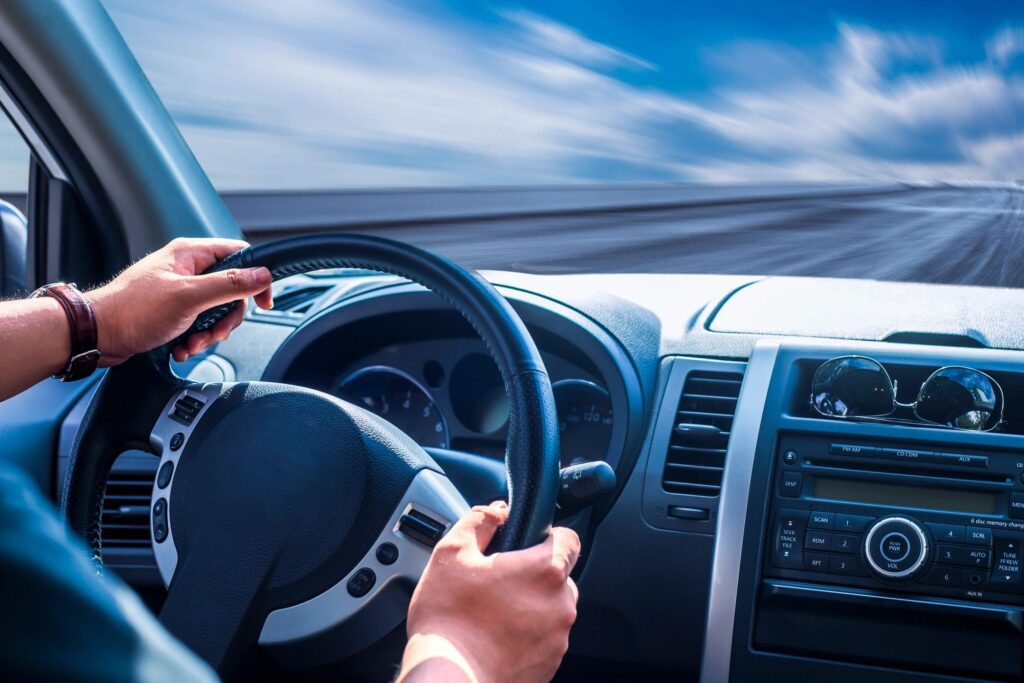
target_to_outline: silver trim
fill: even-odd
[[[405,536],[398,528],[400,518],[413,507],[446,524],[448,528],[470,508],[465,500],[446,476],[431,470],[421,470],[415,477],[392,515],[390,520],[367,553],[346,576],[329,589],[305,602],[276,610],[268,615],[259,638],[260,645],[279,645],[299,640],[330,629],[350,618],[373,603],[374,599],[387,585],[397,582],[416,583],[421,575],[433,550]],[[368,566],[376,575],[376,581],[370,592],[358,599],[348,594],[347,583],[356,572]],[[381,564],[376,557],[376,547],[385,542],[393,543],[399,550],[397,561],[390,565]]]
[[[232,384],[226,383],[216,383],[201,385],[192,385],[174,394],[165,406],[150,435],[150,443],[155,452],[161,455],[153,483],[150,506],[150,512],[159,498],[165,498],[167,502],[167,521],[168,531],[165,540],[157,544],[154,535],[151,514],[147,516],[151,543],[158,568],[165,587],[169,585],[175,571],[178,558],[173,536],[173,527],[171,523],[171,492],[179,458],[184,451],[191,435],[208,409]],[[176,402],[184,396],[191,396],[204,402],[191,425],[187,426],[171,417]],[[158,488],[157,482],[160,470],[166,462],[172,462],[175,470],[167,487],[162,489]],[[176,451],[171,451],[169,444],[173,436],[180,432],[185,436],[182,444]]]
[[[361,368],[349,374],[338,383],[335,395],[343,399],[342,390],[346,384],[362,376],[373,372],[382,373],[390,373],[408,381],[421,391],[432,403],[444,427],[445,444],[442,448],[449,448],[451,443],[450,430],[445,416],[439,404],[430,391],[412,375],[395,367],[386,365],[374,365]],[[387,420],[385,416],[373,413],[382,419]],[[369,411],[365,406],[358,406]]]
[[[865,536],[864,545],[864,552],[868,563],[873,570],[884,577],[894,579],[901,579],[910,576],[920,569],[928,557],[929,547],[927,537],[918,523],[906,517],[896,516],[884,518],[876,522]],[[909,526],[915,532],[921,544],[921,551],[918,557],[912,565],[906,569],[896,572],[890,571],[882,568],[876,563],[869,550],[874,536],[883,525],[896,522],[901,522]],[[890,535],[903,535],[908,544],[907,553],[898,561],[902,561],[910,551],[910,541],[901,533],[894,531],[887,534],[886,539]]]
[[[727,454],[719,505],[718,525],[714,547],[710,593],[700,680],[704,683],[724,683],[729,680],[732,652],[732,646],[745,525],[750,492],[752,471],[768,390],[780,345],[779,340],[761,340],[756,345],[749,359],[739,397]]]
[[[62,165],[28,119],[6,88],[0,86],[0,108],[6,113],[12,124],[19,132],[27,145],[52,178],[65,182],[69,180],[67,175]]]

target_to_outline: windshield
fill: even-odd
[[[522,2],[291,0],[105,0],[105,5],[198,158],[251,240],[269,239],[302,230],[359,230],[409,240],[477,268],[549,273],[656,272],[827,276],[1006,286],[1024,285],[1019,259],[1024,193],[1024,3],[699,3],[526,0]]]
[[[1024,8],[1021,3],[762,3],[723,1],[713,3],[532,1],[507,4],[429,1],[260,0],[106,0],[107,7],[217,186],[223,190],[486,185],[641,181],[700,182],[950,179],[1013,181],[1024,176]]]

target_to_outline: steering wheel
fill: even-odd
[[[244,651],[255,643],[325,652],[336,658],[361,650],[398,626],[434,543],[469,506],[437,465],[412,439],[372,413],[327,394],[295,386],[262,382],[196,384],[177,377],[169,366],[169,344],[110,369],[99,386],[69,458],[61,502],[70,529],[86,539],[98,567],[102,569],[101,511],[106,481],[113,461],[128,448],[148,451],[161,457],[151,499],[151,542],[168,594],[159,618],[166,627],[222,674],[232,671]],[[325,268],[350,267],[393,273],[432,289],[456,308],[480,336],[501,372],[511,405],[505,461],[510,497],[510,515],[491,548],[502,552],[543,542],[552,521],[557,493],[559,465],[558,427],[550,382],[534,341],[509,303],[482,277],[436,255],[399,242],[356,234],[295,238],[245,249],[216,264],[210,271],[265,265],[275,279]],[[232,303],[202,313],[188,333],[209,328],[231,309]]]

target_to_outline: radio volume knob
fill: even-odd
[[[864,551],[866,562],[875,574],[883,580],[894,581],[909,580],[919,573],[926,563],[929,551],[929,539],[920,522],[903,516],[891,516],[877,520],[869,529],[864,540]]]

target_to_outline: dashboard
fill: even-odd
[[[611,497],[570,522],[582,535],[585,551],[576,572],[581,602],[566,667],[590,679],[621,680],[658,677],[708,681],[929,681],[1020,680],[1024,675],[1024,582],[1020,577],[1024,529],[1024,328],[1004,312],[1024,302],[1018,291],[886,283],[730,276],[624,275],[539,276],[490,272],[536,340],[554,385],[565,465],[603,459],[615,469],[619,484]],[[253,311],[236,334],[204,359],[178,369],[194,379],[225,381],[260,378],[306,386],[335,394],[393,422],[430,452],[457,452],[501,467],[508,411],[498,372],[470,328],[436,296],[402,280],[352,272],[328,272],[289,279],[279,287],[275,311]],[[968,432],[912,423],[854,422],[817,415],[807,403],[814,369],[831,357],[868,354],[890,368],[901,387],[913,387],[941,366],[970,366],[993,376],[1005,390],[1005,422],[993,432]],[[148,565],[148,532],[131,536],[131,519],[118,516],[135,483],[153,480],[147,455],[128,453],[114,467],[105,508],[105,554],[119,574],[158,604],[162,585]],[[65,421],[57,466],[65,459],[86,400]]]

